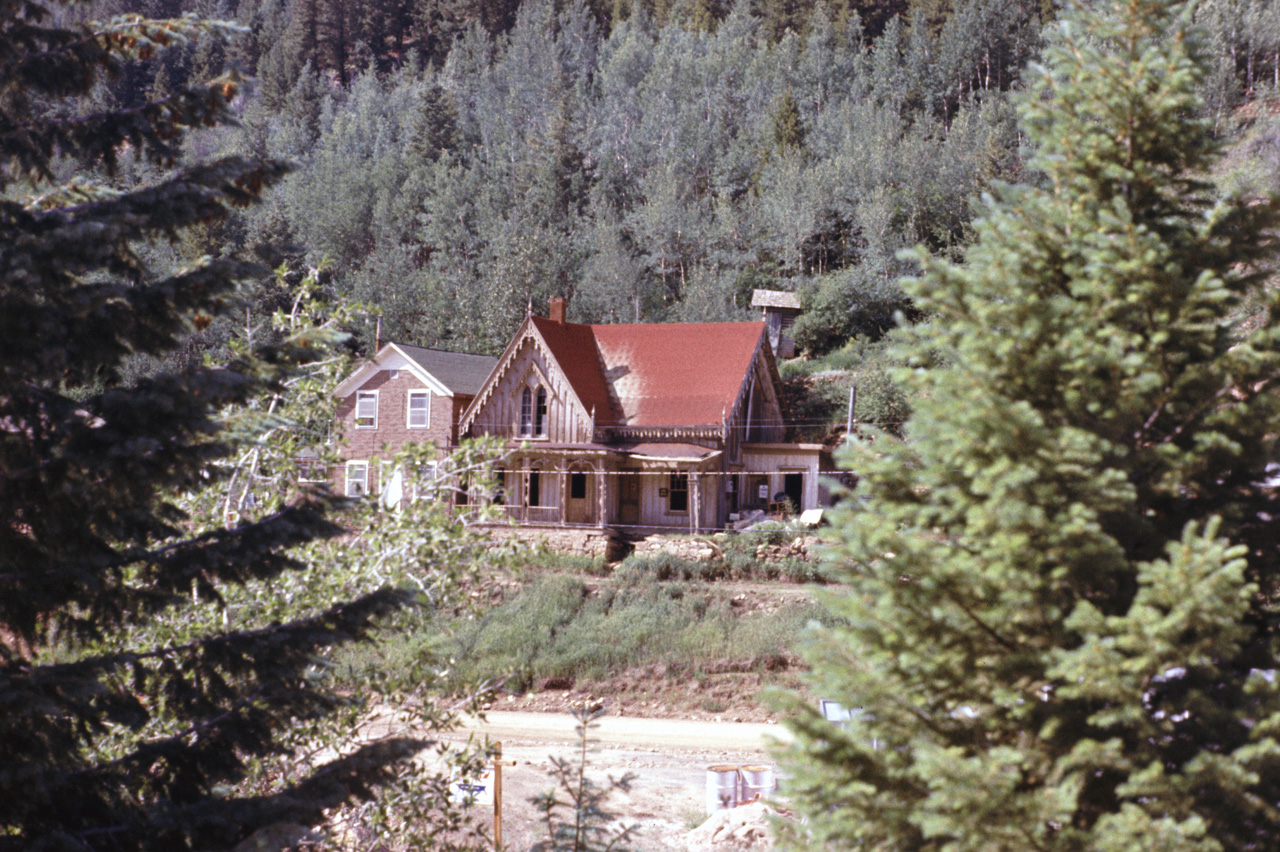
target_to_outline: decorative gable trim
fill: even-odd
[[[555,357],[546,341],[533,323],[527,320],[530,331],[530,336],[536,347],[549,365],[554,365],[564,379],[564,385],[566,389],[566,402],[571,403],[580,420],[585,423],[590,423],[594,418],[594,412],[588,412],[584,404],[577,394],[576,390],[568,380],[563,367]],[[548,377],[542,376],[543,380],[550,385]]]
[[[564,377],[564,370],[530,318],[526,317],[522,325],[499,358],[497,364],[475,397],[465,410],[459,424],[459,435],[468,434],[480,410],[489,403],[501,381],[512,369],[516,358],[528,340],[549,365],[553,365]],[[566,378],[563,383],[566,390],[565,403],[569,404],[580,420],[587,423],[588,415],[582,402],[578,397],[572,385]],[[529,367],[536,370],[550,393],[552,384],[548,376],[542,374],[535,364]]]
[[[762,349],[771,354],[771,348],[767,343],[767,332],[762,329],[761,334],[743,377],[742,383],[726,418],[723,423],[722,428],[726,437],[738,419],[744,415],[744,403],[751,391],[756,373],[758,360],[762,357]],[[780,383],[780,379],[775,365],[770,372],[770,378]]]

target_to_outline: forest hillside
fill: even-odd
[[[529,307],[541,312],[552,294],[570,297],[570,319],[584,322],[747,320],[753,287],[798,291],[805,306],[797,339],[810,356],[875,340],[913,309],[895,282],[910,269],[900,250],[919,244],[935,255],[962,258],[974,203],[993,181],[1019,179],[1027,154],[1007,99],[1053,29],[1053,5],[1035,0],[737,0],[534,0],[481,3],[474,0],[96,0],[81,13],[88,17],[134,12],[160,17],[188,12],[233,20],[245,29],[238,41],[167,52],[98,92],[112,106],[165,97],[173,86],[234,68],[252,83],[237,106],[240,125],[193,135],[189,153],[198,159],[234,152],[290,159],[298,166],[266,204],[173,246],[172,264],[255,245],[288,244],[293,268],[325,266],[331,295],[365,304],[356,339],[367,349],[380,314],[383,338],[475,352],[497,353]],[[1280,132],[1273,108],[1280,81],[1280,5],[1266,0],[1209,0],[1198,7],[1213,53],[1203,94],[1217,133],[1235,141],[1237,154],[1223,182],[1274,187],[1280,174]],[[191,340],[190,355],[217,348],[230,331],[216,324]],[[156,178],[140,160],[115,179],[140,183]],[[272,307],[272,285],[264,282],[261,306]]]

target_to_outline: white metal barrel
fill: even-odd
[[[740,767],[741,783],[739,802],[746,803],[769,796],[774,791],[774,778],[773,767],[768,765],[752,765]]]
[[[707,768],[706,792],[707,800],[706,809],[708,814],[713,813],[718,810],[735,807],[738,800],[739,767],[735,765],[714,765]]]

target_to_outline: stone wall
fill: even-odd
[[[709,536],[698,537],[654,535],[635,543],[634,553],[641,554],[669,553],[688,562],[721,559],[732,533],[716,533]],[[782,543],[770,544],[763,541],[756,546],[755,556],[759,561],[809,560],[811,551],[818,541],[817,537],[811,534],[797,532],[786,536]]]
[[[492,525],[487,527],[489,534],[498,540],[505,540],[514,537],[527,541],[541,543],[554,552],[595,557],[606,556],[613,538],[607,531],[596,528],[568,528],[553,526],[517,525]]]
[[[620,543],[611,531],[594,528],[568,528],[551,525],[495,525],[486,527],[495,539],[504,541],[514,537],[543,544],[553,552],[593,557],[605,557],[611,561],[617,561],[625,555]],[[722,559],[730,537],[738,534],[722,532],[698,537],[655,534],[634,543],[634,552],[638,554],[668,553],[687,561],[706,561]],[[776,545],[762,541],[755,547],[755,559],[764,562],[779,562],[791,560],[810,561],[818,538],[811,533],[791,532]]]

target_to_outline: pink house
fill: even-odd
[[[494,357],[446,351],[389,342],[333,391],[340,400],[337,412],[337,432],[341,435],[344,464],[331,477],[345,495],[382,492],[393,474],[382,465],[407,443],[430,443],[442,452],[457,444],[459,420],[498,360]]]

